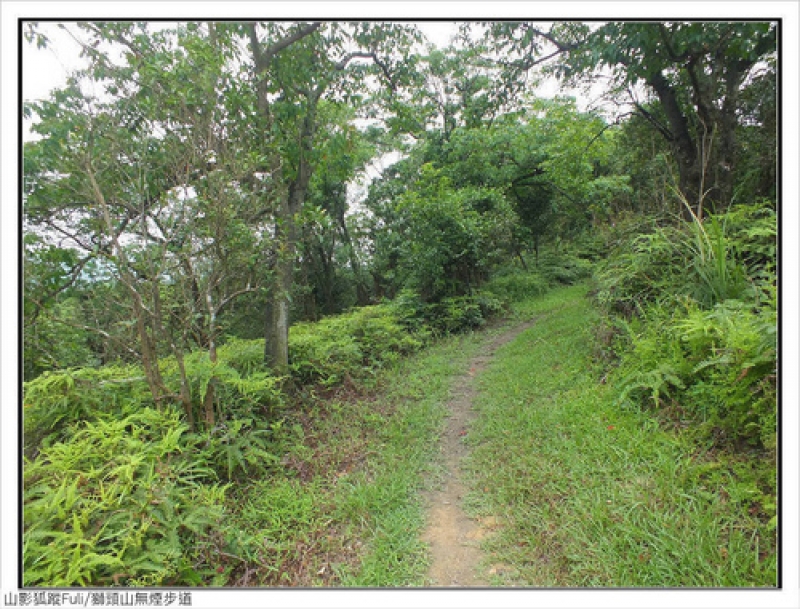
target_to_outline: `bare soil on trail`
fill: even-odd
[[[463,440],[474,417],[473,403],[477,394],[475,379],[486,367],[499,347],[509,342],[534,324],[535,319],[515,326],[488,340],[481,354],[471,359],[465,372],[455,380],[447,406],[449,414],[441,441],[442,461],[445,469],[443,488],[425,493],[428,515],[426,528],[422,540],[430,545],[432,558],[428,579],[433,587],[485,587],[489,584],[481,569],[482,554],[480,548],[480,542],[489,532],[493,523],[490,519],[478,522],[468,517],[462,507],[463,499],[469,489],[464,477],[463,463],[469,451]]]

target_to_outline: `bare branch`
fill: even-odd
[[[258,287],[252,287],[248,284],[246,288],[233,292],[220,302],[216,308],[216,313],[218,314],[228,305],[234,300],[240,296],[244,295],[244,294],[256,292],[261,289]]]
[[[135,357],[140,357],[140,354],[129,346],[124,340],[117,338],[105,331],[99,328],[82,324],[77,324],[59,318],[55,318],[51,321],[64,325],[89,332],[93,332],[98,334],[110,341],[116,344]]]
[[[358,58],[371,59],[382,71],[389,84],[393,92],[397,90],[396,84],[386,64],[379,59],[376,53],[363,51],[356,51],[345,56],[338,62],[334,64],[334,68],[339,71],[344,70],[351,60]]]
[[[31,325],[36,322],[39,313],[44,307],[44,302],[52,298],[71,287],[77,280],[86,264],[95,257],[92,253],[90,255],[78,261],[72,268],[69,273],[69,278],[61,285],[53,289],[37,300],[26,294],[26,300],[30,301],[37,307],[30,320],[26,318],[25,325]]]

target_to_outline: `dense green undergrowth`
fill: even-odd
[[[468,439],[474,450],[469,469],[476,478],[469,502],[474,513],[495,529],[485,546],[493,584],[583,587],[769,587],[777,585],[777,344],[776,215],[768,203],[739,206],[704,221],[658,223],[634,217],[586,241],[584,250],[597,253],[603,240],[610,248],[590,283],[516,306],[524,317],[542,315],[536,325],[498,353],[495,362],[481,381],[480,416]]]
[[[498,351],[491,366],[479,381],[478,418],[467,438],[472,451],[468,467],[474,485],[467,502],[471,510],[492,532],[484,545],[492,584],[546,587],[754,587],[776,586],[777,547],[774,496],[774,463],[759,453],[716,449],[691,425],[670,426],[648,409],[620,408],[620,395],[631,392],[614,381],[597,357],[595,330],[602,317],[585,295],[589,286],[578,285],[517,306],[520,316],[537,318],[537,324]],[[620,354],[622,361],[642,356],[634,350]]]
[[[608,381],[622,388],[619,398],[620,406],[651,408],[677,425],[690,425],[716,446],[761,449],[773,455],[776,445],[777,395],[777,343],[776,216],[768,204],[735,207],[729,213],[700,222],[660,228],[621,243],[598,274],[595,297],[606,314],[600,335],[605,342],[598,354],[615,362]]]
[[[323,585],[340,582],[350,585],[402,585],[419,577],[420,567],[401,569],[413,555],[418,566],[423,555],[409,525],[408,500],[433,439],[431,408],[446,386],[447,373],[469,347],[448,351],[449,364],[435,349],[418,355],[437,363],[412,370],[402,391],[413,393],[407,404],[385,392],[379,402],[373,395],[389,386],[410,355],[437,344],[434,339],[476,329],[505,311],[512,300],[544,293],[551,284],[587,274],[587,265],[553,258],[536,273],[506,271],[475,294],[427,304],[408,291],[394,301],[292,327],[289,376],[275,377],[263,365],[263,342],[232,339],[220,347],[215,365],[203,351],[187,354],[185,364],[193,396],[203,396],[210,382],[215,384],[215,423],[212,428],[191,425],[172,403],[154,404],[142,371],[137,366],[107,366],[46,373],[24,385],[24,580],[26,585]],[[164,382],[178,393],[179,371],[174,359],[160,361]],[[395,547],[396,535],[385,530],[390,524],[405,534],[406,547]],[[395,509],[397,514],[379,522],[374,519]]]
[[[49,372],[25,384],[24,575],[26,585],[201,585],[400,586],[425,584],[426,552],[419,539],[423,516],[417,493],[429,469],[450,377],[480,345],[469,333],[501,315],[545,317],[507,350],[485,379],[481,420],[470,436],[476,485],[470,503],[477,514],[491,514],[499,527],[489,544],[497,583],[584,586],[774,586],[776,533],[775,217],[767,206],[749,206],[699,225],[638,227],[627,236],[624,224],[611,236],[619,241],[591,283],[596,311],[581,295],[586,286],[551,293],[552,287],[586,278],[594,264],[579,257],[544,252],[534,273],[506,268],[474,294],[426,302],[408,290],[389,302],[292,327],[289,374],[277,377],[263,366],[263,342],[231,338],[220,347],[216,365],[202,351],[186,355],[186,370],[195,397],[215,383],[215,427],[192,426],[172,403],[153,404],[142,371],[130,365]],[[605,250],[597,234],[580,246],[583,257],[597,261]],[[173,359],[160,362],[166,384],[178,390],[180,373]]]

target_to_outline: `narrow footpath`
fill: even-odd
[[[422,539],[430,545],[432,560],[428,575],[429,584],[434,587],[488,587],[488,581],[480,571],[481,558],[480,543],[487,531],[481,528],[480,524],[467,516],[463,508],[463,499],[468,490],[468,485],[464,479],[463,464],[468,452],[464,440],[474,416],[473,403],[477,393],[475,382],[477,377],[486,367],[499,347],[509,342],[534,324],[535,319],[515,326],[490,339],[487,343],[482,354],[471,359],[464,374],[456,378],[447,407],[449,414],[441,441],[442,460],[445,470],[443,487],[427,493],[425,498],[428,506],[428,524]]]

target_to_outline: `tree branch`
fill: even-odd
[[[334,64],[334,69],[341,72],[347,66],[350,61],[357,58],[371,59],[382,71],[389,84],[389,85],[393,92],[396,92],[397,88],[393,78],[386,64],[380,60],[375,52],[357,51],[344,56],[339,62]]]
[[[660,122],[638,102],[634,101],[634,106],[643,118],[649,122],[654,127],[670,142],[674,141],[674,136],[670,130]]]
[[[692,56],[688,51],[680,55],[676,53],[671,43],[671,34],[664,23],[658,23],[662,41],[672,62],[682,63],[690,59]]]
[[[573,43],[567,44],[561,42],[556,39],[548,32],[544,32],[536,28],[531,27],[530,29],[533,33],[542,38],[548,41],[552,44],[557,48],[559,53],[565,52],[577,49],[578,45]]]
[[[228,305],[234,300],[239,297],[247,293],[251,293],[259,291],[261,287],[251,287],[248,283],[247,287],[232,293],[222,300],[216,308],[216,313],[218,314]]]
[[[89,332],[94,332],[104,337],[109,341],[114,343],[135,357],[140,357],[139,353],[130,347],[121,339],[113,336],[107,332],[99,328],[82,324],[77,324],[58,318],[53,318],[53,322]]]
[[[533,178],[541,176],[545,174],[545,170],[541,169],[540,167],[536,167],[531,171],[515,178],[511,182],[512,187],[523,185],[523,181]]]
[[[257,73],[265,71],[268,67],[274,57],[283,50],[316,31],[322,26],[322,22],[313,22],[302,26],[293,33],[264,48],[262,46],[258,39],[256,28],[257,22],[251,22],[249,25],[249,35]]]

